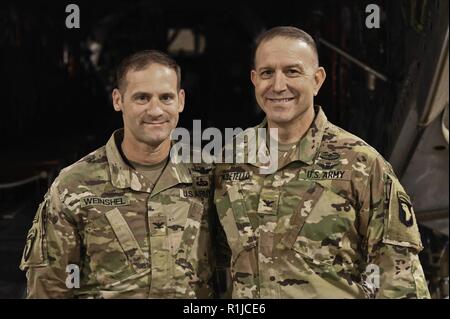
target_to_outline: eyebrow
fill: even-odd
[[[303,64],[298,63],[296,64],[288,65],[285,67],[284,68],[284,69],[291,68],[298,68],[302,70],[304,70],[304,68]]]
[[[283,67],[283,69],[292,68],[300,68],[298,69],[304,70],[305,69],[303,65],[304,64],[298,63],[294,64],[291,64]],[[273,69],[273,67],[271,66],[265,66],[261,67],[257,70],[259,71],[267,69]]]
[[[159,96],[167,95],[174,96],[176,95],[174,92],[170,91],[166,92],[164,92],[159,94]]]
[[[147,92],[141,91],[137,91],[131,95],[131,98],[136,98],[138,96],[142,95],[148,97],[150,97],[154,95],[152,94]],[[157,95],[158,96],[168,96],[173,97],[177,95],[173,92],[167,91],[169,92],[164,92]]]
[[[151,96],[151,94],[146,92],[140,91],[138,91],[134,93],[130,96],[133,98],[134,98],[140,95]]]

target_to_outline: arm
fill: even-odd
[[[27,270],[27,298],[69,298],[73,297],[73,289],[66,287],[66,280],[69,274],[66,270],[67,265],[74,264],[80,267],[80,242],[75,224],[68,215],[61,200],[60,195],[57,190],[56,183],[54,183],[40,205],[38,209],[31,228],[28,233],[27,240],[20,266],[20,270]]]
[[[362,203],[360,214],[361,220],[361,233],[364,239],[363,247],[365,258],[365,269],[361,269],[363,276],[363,284],[374,298],[430,298],[426,280],[417,254],[423,249],[417,224],[409,197],[395,175],[390,165],[379,155],[373,163],[366,190],[362,195],[364,199]]]
[[[231,298],[231,294],[232,290],[230,266],[232,253],[224,230],[220,221],[216,205],[216,200],[218,196],[218,189],[220,189],[219,180],[215,171],[214,186],[213,202],[211,212],[211,238],[214,254],[215,266],[216,296],[219,298]]]
[[[212,230],[212,245],[215,264],[215,274],[216,288],[215,286],[216,294],[215,292],[217,298],[221,297],[224,298],[231,298],[231,276],[230,272],[231,252],[225,233],[218,217],[215,205],[213,205],[211,226]]]

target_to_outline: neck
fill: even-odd
[[[169,156],[171,144],[169,139],[164,140],[161,144],[155,146],[140,142],[134,139],[127,138],[126,132],[122,144],[121,143],[122,150],[127,159],[133,162],[141,164],[148,165],[156,164],[161,162]]]
[[[278,128],[278,143],[283,144],[289,144],[297,142],[303,137],[310,127],[314,119],[315,114],[313,106],[301,114],[299,118],[292,121],[288,123],[276,123],[268,119],[268,128]]]

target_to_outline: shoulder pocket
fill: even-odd
[[[387,174],[386,176],[384,206],[384,226],[383,243],[406,247],[414,248],[418,253],[423,248],[413,208],[409,197],[397,179]]]
[[[32,226],[28,232],[21,262],[20,269],[23,270],[31,266],[44,266],[48,265],[47,258],[47,253],[45,237],[46,224],[46,211],[48,204],[48,198],[46,198],[39,206],[35,216],[33,220]]]

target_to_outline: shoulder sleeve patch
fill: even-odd
[[[400,246],[413,248],[418,252],[423,249],[417,224],[413,208],[409,197],[396,177],[386,173],[385,190],[385,204],[384,208],[385,212],[383,242],[389,244]]]
[[[34,219],[31,227],[27,235],[25,248],[24,249],[20,267],[21,270],[24,270],[31,266],[47,266],[47,253],[45,239],[45,228],[47,212],[46,212],[49,201],[47,197],[39,206]]]

